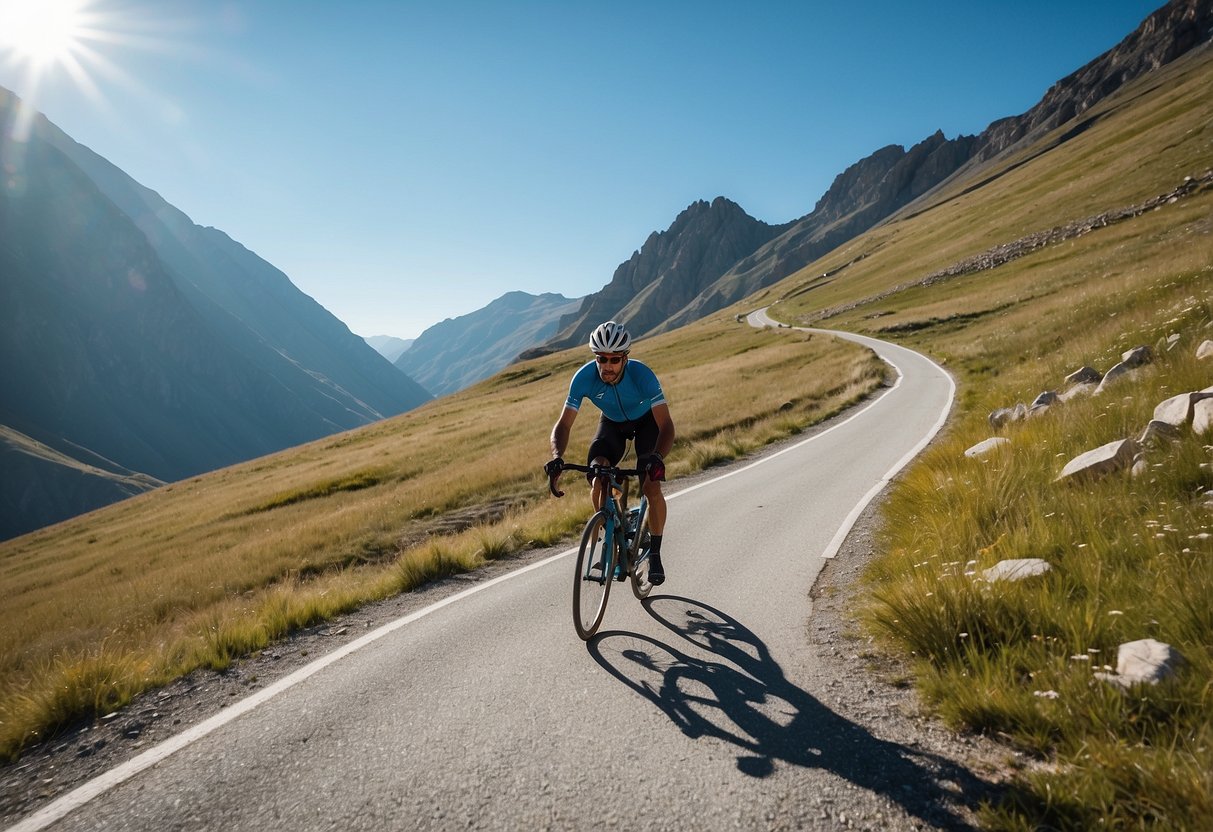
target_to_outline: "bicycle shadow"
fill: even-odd
[[[628,687],[654,704],[689,738],[711,737],[728,742],[740,749],[736,764],[741,773],[758,778],[773,774],[776,762],[831,771],[854,785],[885,797],[917,818],[943,828],[972,828],[957,811],[962,807],[971,810],[991,795],[992,785],[944,757],[880,739],[861,726],[837,714],[806,691],[790,682],[761,639],[735,619],[705,603],[678,596],[652,596],[643,603],[651,616],[686,641],[715,655],[719,660],[700,658],[649,636],[623,631],[600,632],[586,647],[597,663]],[[607,655],[611,641],[625,638],[633,643]]]

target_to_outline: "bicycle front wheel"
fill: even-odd
[[[580,638],[588,641],[597,631],[603,618],[611,586],[614,566],[618,559],[607,551],[606,528],[608,516],[606,511],[598,511],[586,524],[576,562],[573,587],[572,608],[575,628]],[[611,535],[611,546],[618,547],[618,535]]]

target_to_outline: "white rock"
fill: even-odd
[[[1212,388],[1201,391],[1184,393],[1171,397],[1157,405],[1153,413],[1154,420],[1165,422],[1176,427],[1186,427],[1188,423],[1192,421],[1194,408],[1197,403],[1213,398]]]
[[[994,566],[983,571],[982,576],[986,581],[992,583],[1000,580],[1017,581],[1051,572],[1052,566],[1047,561],[1037,558],[1003,560]]]
[[[1197,347],[1196,356],[1199,359],[1213,358],[1213,340],[1205,340]]]
[[[1213,432],[1213,398],[1207,398],[1193,404],[1192,429],[1198,436],[1203,436]]]
[[[1096,394],[1102,393],[1106,389],[1114,382],[1121,377],[1131,376],[1133,368],[1126,362],[1121,362],[1109,369],[1095,391]]]
[[[1097,674],[1099,678],[1127,687],[1136,684],[1155,684],[1173,674],[1177,666],[1185,660],[1171,645],[1149,638],[1121,644],[1118,650],[1117,674]]]
[[[1099,390],[1099,384],[1087,382],[1088,383],[1080,383],[1068,389],[1059,395],[1060,401],[1067,402],[1081,395],[1092,395]]]
[[[1102,379],[1102,374],[1090,366],[1085,366],[1071,373],[1065,377],[1065,381],[1071,384],[1098,384]]]
[[[1178,441],[1182,435],[1179,427],[1167,421],[1162,421],[1155,419],[1150,421],[1138,440],[1138,444],[1143,446],[1157,442],[1170,441]]]
[[[1139,449],[1136,443],[1130,438],[1111,442],[1080,455],[1069,462],[1054,481],[1058,481],[1077,476],[1100,476],[1123,469],[1131,465]]]
[[[1152,362],[1153,356],[1150,347],[1144,345],[1133,348],[1121,354],[1121,360],[1131,368],[1135,368]]]
[[[992,437],[981,442],[971,447],[964,452],[965,456],[971,458],[981,457],[1003,447],[1008,446],[1011,444],[1009,439],[1002,437]]]

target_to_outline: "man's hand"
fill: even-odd
[[[651,480],[656,482],[665,481],[665,467],[663,459],[661,455],[654,451],[641,460],[641,467],[645,472],[646,477]]]
[[[562,458],[558,456],[543,465],[545,473],[549,479],[549,488],[552,494],[557,497],[562,497],[565,493],[557,489],[556,484],[563,470],[564,462]]]

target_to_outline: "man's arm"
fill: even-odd
[[[567,448],[573,424],[578,414],[577,410],[566,405],[563,409],[559,418],[552,429],[550,441],[552,458],[562,457]]]
[[[664,458],[671,450],[675,440],[675,427],[667,404],[662,403],[652,406],[652,414],[659,429],[659,433],[656,445],[656,451]]]

